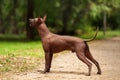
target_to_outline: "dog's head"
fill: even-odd
[[[32,27],[37,27],[46,21],[46,16],[48,15],[44,15],[44,17],[42,19],[41,17],[29,19],[29,25]]]

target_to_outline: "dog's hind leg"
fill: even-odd
[[[89,70],[87,76],[90,76],[91,75],[91,71],[92,65],[86,58],[83,52],[77,51],[79,52],[76,52],[77,57],[83,62],[87,65]]]
[[[93,57],[89,50],[89,49],[88,47],[85,51],[85,55],[89,60],[95,64],[98,70],[97,74],[101,74],[101,70],[99,64]]]

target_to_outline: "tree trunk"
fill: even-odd
[[[67,5],[65,9],[63,10],[62,19],[63,23],[62,34],[67,34],[68,33],[67,28],[69,19],[72,12],[72,0],[70,0],[65,4]]]
[[[106,12],[104,10],[103,17],[103,31],[104,37],[106,35],[107,23],[107,19]]]
[[[16,17],[16,12],[15,12],[17,4],[17,0],[13,0],[13,8],[11,14],[12,15],[11,18],[12,30],[13,35],[14,34],[18,34],[17,26],[16,22],[17,24]]]
[[[77,23],[80,23],[80,20],[84,18],[83,17],[90,11],[90,4],[88,3],[86,7],[78,12],[76,18],[75,18],[73,23],[72,26],[72,27],[76,26]]]
[[[68,14],[67,10],[64,10],[63,13],[62,17],[63,16],[62,20],[63,18],[62,22],[63,20],[63,25],[62,32],[63,36],[65,34],[67,34],[67,26],[68,20],[68,16],[67,12]]]
[[[0,33],[3,34],[5,33],[4,26],[3,28],[3,24],[2,11],[2,5],[1,7],[2,3],[2,0],[0,0]]]
[[[1,4],[1,0],[0,2],[0,34],[1,32],[1,28],[2,26],[1,27],[2,23],[2,11]]]
[[[33,0],[27,0],[28,3],[27,8],[27,23],[26,28],[27,32],[26,33],[27,39],[32,40],[35,38],[34,29],[35,28],[31,28],[29,25],[29,18],[33,18],[33,11],[34,9],[33,4]]]

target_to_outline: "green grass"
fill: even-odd
[[[119,36],[120,36],[120,30],[116,30],[118,31],[107,31],[105,36],[104,37],[103,32],[100,31],[98,35],[98,39],[102,39],[106,38],[104,39],[109,38]]]
[[[9,72],[7,71],[11,72],[9,71],[15,72],[19,72],[28,70],[32,69],[41,63],[40,62],[40,61],[43,57],[44,56],[42,46],[40,41],[24,42],[20,41],[22,42],[17,41],[13,42],[15,41],[0,41],[0,73],[3,72]]]
[[[117,36],[120,36],[120,30],[115,30],[117,31],[107,31],[105,36],[104,34],[103,36],[103,32],[101,31],[99,31],[97,36],[96,39],[98,40],[105,39]],[[89,32],[80,36],[81,37],[84,39],[88,39],[93,37],[95,33],[96,32]]]
[[[40,56],[41,55],[40,52],[42,53],[43,51],[42,50],[42,46],[40,41],[32,42],[11,42],[4,41],[0,42],[0,55],[6,55],[11,53],[11,54],[15,53],[13,54],[16,55],[26,56],[24,55],[29,56],[27,55],[32,56]],[[37,50],[41,51],[39,52],[39,54]]]

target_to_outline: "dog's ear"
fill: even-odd
[[[46,20],[47,14],[45,14],[43,18],[44,23]]]

